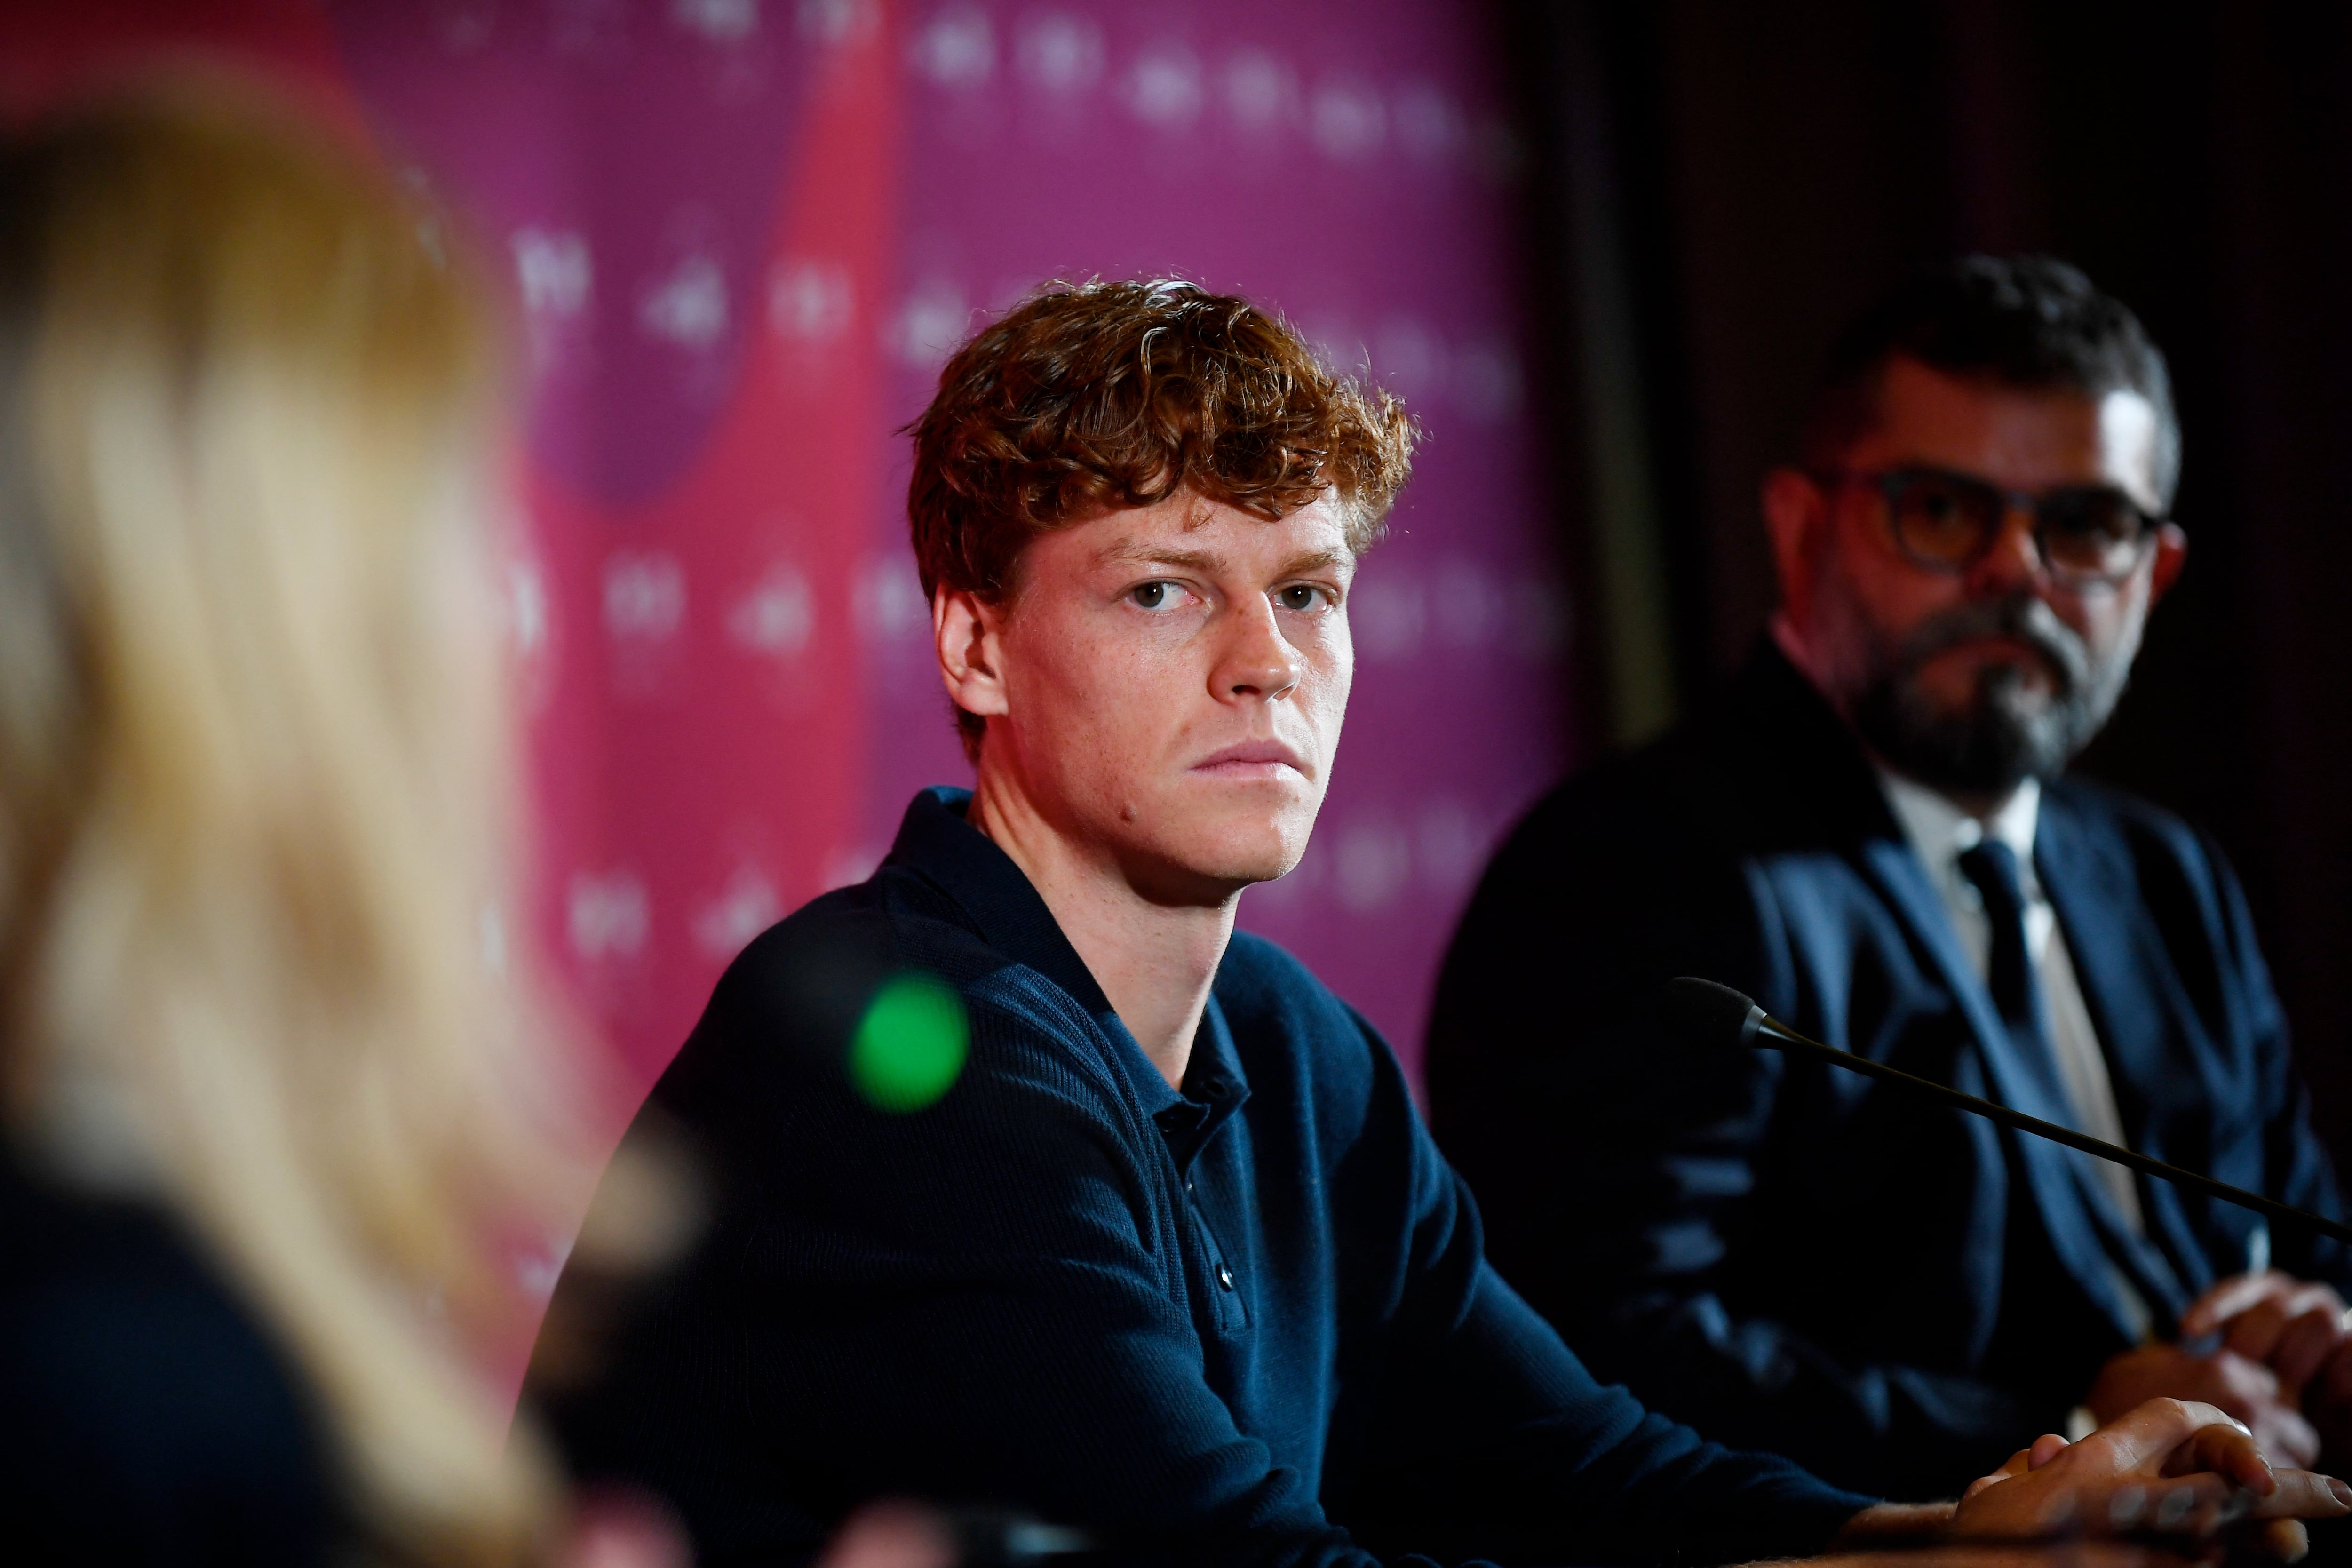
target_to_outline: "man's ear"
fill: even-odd
[[[988,604],[972,593],[942,585],[934,593],[933,612],[936,652],[944,684],[952,700],[961,710],[983,717],[1009,712],[1001,662],[1003,608]]]
[[[2189,542],[2187,533],[2176,524],[2168,522],[2159,527],[2157,536],[2157,545],[2148,601],[2151,609],[2161,599],[2179,576],[2185,564]]]
[[[1760,504],[1773,553],[1782,610],[1801,634],[1809,626],[1818,566],[1830,542],[1827,535],[1832,522],[1828,497],[1811,475],[1784,465],[1768,472],[1760,488]]]

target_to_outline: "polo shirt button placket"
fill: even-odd
[[[1230,1292],[1235,1289],[1235,1279],[1229,1266],[1220,1262],[1216,1273],[1217,1283],[1224,1290]]]

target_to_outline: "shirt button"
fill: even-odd
[[[1229,1266],[1221,1263],[1218,1267],[1216,1274],[1217,1281],[1221,1288],[1228,1292],[1234,1290],[1235,1285],[1234,1277]]]

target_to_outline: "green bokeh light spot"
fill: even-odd
[[[849,1058],[849,1074],[857,1090],[878,1109],[901,1113],[919,1110],[934,1102],[955,1083],[965,1059],[968,1033],[961,1001],[952,990],[929,975],[903,974],[885,984],[868,1007],[855,1035]]]

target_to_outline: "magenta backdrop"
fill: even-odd
[[[878,860],[913,789],[969,777],[950,727],[903,522],[904,443],[891,433],[919,409],[947,350],[1043,278],[1181,274],[1282,309],[1332,353],[1403,394],[1431,434],[1418,474],[1354,598],[1360,673],[1329,800],[1304,865],[1244,899],[1242,922],[1288,944],[1416,1060],[1428,993],[1449,927],[1497,833],[1563,766],[1564,605],[1544,529],[1539,446],[1528,418],[1514,213],[1519,149],[1495,110],[1495,69],[1474,11],[1445,0],[1226,0],[1190,5],[884,4],[863,0],[329,4],[349,78],[383,138],[460,205],[518,271],[538,403],[530,437],[537,551],[512,573],[517,634],[532,658],[549,920],[565,961],[643,1075],[667,1062],[731,952],[773,918]]]
[[[1281,309],[1334,356],[1402,393],[1430,432],[1417,474],[1353,598],[1360,673],[1328,804],[1302,867],[1244,897],[1241,921],[1295,950],[1416,1062],[1428,993],[1450,926],[1498,832],[1565,766],[1566,605],[1547,540],[1542,449],[1529,418],[1514,214],[1520,151],[1498,114],[1491,40],[1459,0],[1202,0],[1194,5],[819,0],[226,0],[223,1],[49,14],[57,34],[209,11],[240,50],[282,33],[297,63],[340,78],[384,146],[464,211],[517,283],[532,402],[524,492],[531,514],[507,578],[512,635],[527,663],[541,817],[541,917],[566,967],[642,1080],[667,1063],[734,950],[798,902],[870,869],[917,786],[970,777],[952,736],[899,507],[907,458],[894,430],[919,410],[948,348],[1044,278],[1181,274]]]

